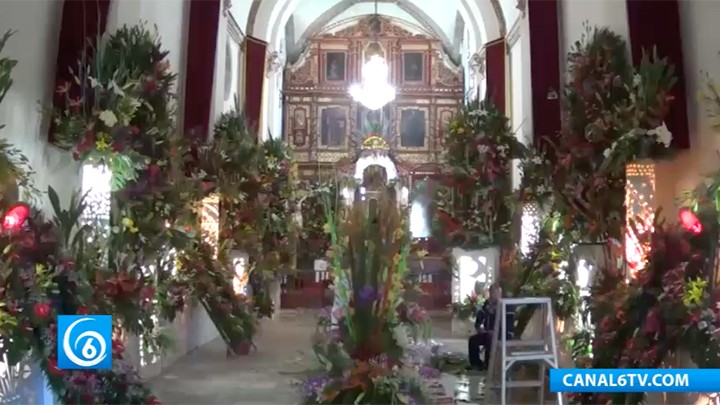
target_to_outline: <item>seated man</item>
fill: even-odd
[[[471,368],[478,369],[486,369],[489,363],[492,343],[493,330],[495,325],[496,317],[496,313],[502,294],[502,288],[497,284],[492,284],[489,290],[489,297],[483,305],[476,315],[475,328],[477,333],[471,336],[468,340],[468,349],[469,361]],[[508,308],[507,319],[508,330],[512,328],[514,315],[511,308]],[[480,347],[484,347],[484,361],[480,361]],[[508,332],[508,339],[512,333]]]

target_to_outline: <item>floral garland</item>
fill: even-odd
[[[495,107],[476,100],[467,104],[450,121],[444,140],[446,150],[444,158],[447,169],[444,182],[439,189],[436,216],[444,234],[450,238],[451,243],[458,242],[462,245],[476,245],[485,246],[501,243],[509,237],[510,226],[516,207],[516,202],[512,192],[510,169],[511,160],[524,156],[525,148],[510,131],[507,118]]]

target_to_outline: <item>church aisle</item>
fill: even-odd
[[[179,360],[165,372],[151,381],[152,388],[162,402],[168,404],[293,404],[298,402],[297,388],[293,384],[297,377],[313,365],[314,359],[311,349],[311,338],[315,323],[314,314],[282,311],[277,319],[262,321],[259,332],[255,339],[257,351],[251,351],[249,356],[226,358],[226,350],[223,341],[218,338]]]

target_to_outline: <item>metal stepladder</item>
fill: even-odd
[[[538,388],[538,404],[544,404],[545,396],[545,373],[547,367],[558,368],[558,358],[554,317],[552,309],[552,300],[548,297],[527,297],[517,298],[501,299],[497,310],[491,348],[490,363],[487,368],[486,385],[487,390],[486,403],[507,405],[509,388]],[[539,340],[534,336],[530,339],[522,341],[520,336],[509,337],[507,331],[512,331],[512,325],[508,323],[509,315],[519,306],[537,306],[542,316],[542,324]],[[510,380],[509,372],[513,366],[520,363],[538,364],[540,367],[538,380]],[[500,394],[499,402],[491,398],[495,395],[487,395],[491,393],[496,393],[499,388]],[[563,405],[562,394],[557,393],[557,405]],[[502,336],[497,335],[502,331]]]

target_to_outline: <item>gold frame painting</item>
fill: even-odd
[[[415,106],[403,106],[401,107],[397,107],[396,116],[397,117],[396,122],[397,144],[400,151],[429,151],[432,144],[430,119],[431,119],[429,107]],[[424,131],[423,146],[403,146],[403,131],[404,113],[410,111],[422,111],[424,115]]]
[[[317,136],[316,143],[318,149],[329,150],[344,150],[348,147],[350,135],[350,109],[348,106],[338,105],[322,105],[317,107],[317,121],[316,132]],[[333,130],[338,131],[344,131],[342,143],[338,144],[323,142],[324,138],[324,130]],[[337,124],[334,126],[329,122],[325,122],[324,112],[330,110],[342,112],[342,125]],[[335,116],[336,123],[340,121]]]

